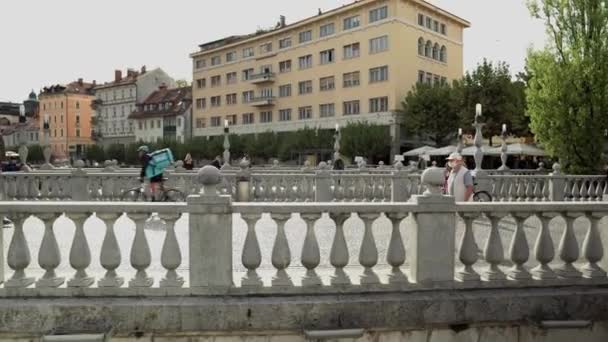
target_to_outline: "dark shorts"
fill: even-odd
[[[161,174],[156,176],[155,176],[151,178],[150,179],[150,183],[162,183],[163,181],[163,175]]]

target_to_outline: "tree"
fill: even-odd
[[[182,79],[180,79],[176,81],[176,87],[180,88],[185,87],[191,86],[190,85],[190,83],[186,80]]]
[[[604,1],[573,0],[569,1],[551,0],[529,1],[529,8],[532,15],[545,21],[550,42],[544,50],[536,51],[530,50],[528,54],[527,67],[531,76],[526,94],[532,130],[537,138],[552,155],[558,157],[567,171],[571,173],[586,173],[600,170],[603,134],[608,125],[608,9]]]
[[[125,160],[125,146],[122,144],[111,144],[107,149],[106,153],[105,154],[107,158],[111,159],[115,159],[120,162],[124,162]]]
[[[459,104],[460,125],[466,130],[472,130],[471,125],[474,120],[476,103],[481,103],[483,107],[483,117],[481,121],[485,123],[484,133],[491,141],[492,137],[501,133],[503,124],[507,124],[510,128],[510,132],[519,135],[525,135],[529,133],[525,116],[525,98],[523,84],[518,82],[512,82],[509,66],[503,62],[495,64],[484,59],[472,72],[467,72],[461,80],[454,82],[454,87]]]
[[[99,162],[103,162],[105,159],[105,152],[103,148],[101,146],[97,145],[89,145],[87,149],[86,154],[86,158],[90,160],[93,160]]]
[[[36,163],[43,162],[44,160],[43,151],[42,147],[38,144],[28,145],[28,162],[31,163]]]
[[[421,138],[423,137],[432,140],[438,146],[449,144],[450,140],[457,132],[460,123],[458,113],[457,101],[452,87],[448,85],[431,86],[426,84],[418,83],[406,96],[401,105],[401,114],[407,130]]]
[[[382,160],[386,162],[390,154],[391,138],[387,127],[365,122],[358,122],[356,123],[350,123],[341,130],[341,151],[344,155],[352,157],[359,156],[366,157],[371,164]]]

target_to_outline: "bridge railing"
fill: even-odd
[[[218,169],[208,168],[201,173],[202,192],[188,198],[188,203],[61,202],[37,201],[0,202],[0,213],[14,222],[6,261],[0,259],[0,296],[104,296],[275,293],[340,293],[346,291],[406,291],[411,289],[543,286],[608,283],[602,264],[606,247],[605,239],[600,232],[602,219],[608,215],[608,207],[600,202],[455,203],[453,198],[441,194],[442,170],[430,169],[424,173],[421,181],[427,190],[406,203],[233,203],[231,195],[222,195],[218,190],[221,179]],[[151,245],[152,233],[144,228],[155,215],[164,221],[164,233],[153,235],[162,240],[161,244]],[[95,219],[103,229],[101,241],[91,240],[91,227],[84,224]],[[176,229],[178,220],[188,228],[178,236]],[[150,270],[153,260],[161,269],[160,276]],[[42,221],[43,232],[27,227]],[[243,221],[246,228],[242,235],[236,234]],[[121,253],[129,254],[128,266],[123,260]],[[36,260],[40,271],[34,272],[32,259]]]

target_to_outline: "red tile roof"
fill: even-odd
[[[150,95],[141,103],[137,104],[137,110],[129,115],[129,119],[139,119],[149,117],[177,116],[185,112],[190,106],[192,102],[192,89],[189,85],[188,87],[169,89],[165,87],[161,87]],[[171,104],[169,107],[166,106],[167,102]]]

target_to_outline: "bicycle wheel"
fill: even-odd
[[[121,201],[130,202],[145,202],[146,200],[145,195],[141,189],[139,188],[133,188],[135,189],[130,189],[123,192],[121,196]]]
[[[480,192],[476,192],[473,197],[474,202],[492,202],[492,197],[488,192],[484,191],[478,191]]]
[[[184,193],[179,190],[175,189],[166,189],[163,194],[163,202],[184,202],[186,199],[186,195],[185,197]]]

